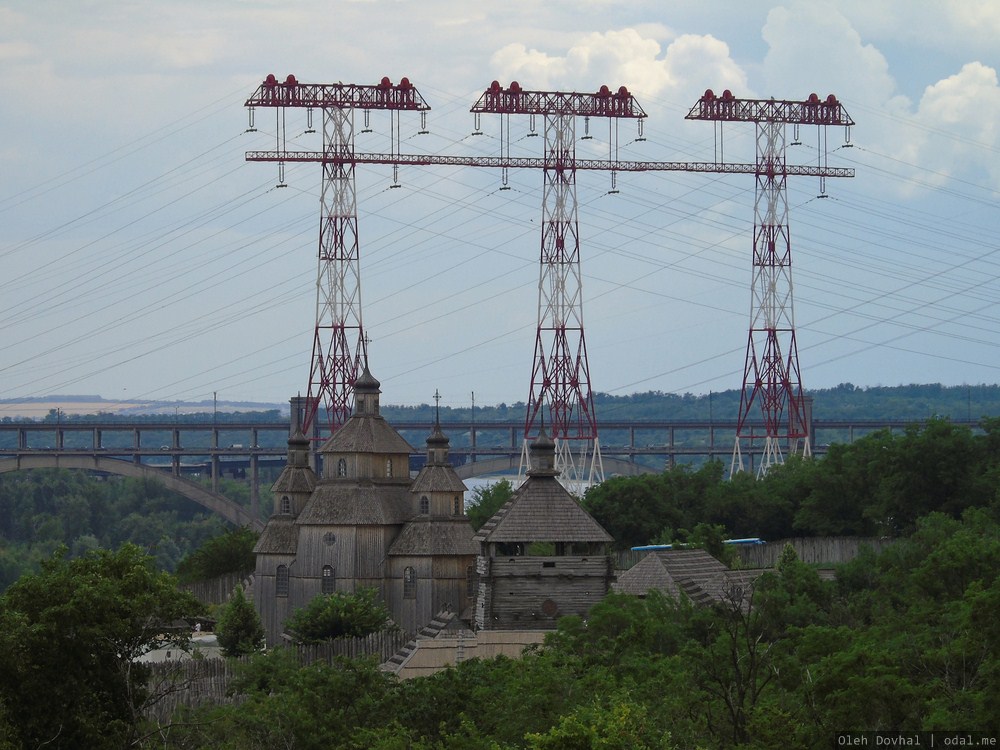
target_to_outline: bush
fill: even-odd
[[[286,623],[286,630],[297,643],[318,643],[345,636],[359,637],[389,629],[391,625],[390,615],[384,604],[377,599],[377,592],[372,588],[363,588],[354,593],[338,593],[317,596],[304,608],[296,611]]]

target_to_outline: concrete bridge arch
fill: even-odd
[[[237,526],[248,526],[258,531],[263,528],[263,523],[258,519],[253,518],[249,511],[237,503],[196,483],[163,470],[119,459],[97,456],[54,454],[42,454],[0,459],[0,473],[35,469],[54,468],[100,472],[135,478],[153,479],[163,483],[166,488],[191,500]]]

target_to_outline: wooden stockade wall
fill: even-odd
[[[744,568],[769,568],[776,564],[786,544],[791,545],[801,562],[809,564],[825,564],[834,565],[848,562],[857,557],[863,547],[869,547],[878,554],[893,543],[893,539],[857,537],[809,537],[785,539],[760,545],[733,545]]]
[[[147,711],[147,717],[155,721],[167,721],[181,707],[191,708],[207,704],[219,704],[239,702],[239,696],[227,695],[229,686],[237,674],[240,666],[249,662],[252,657],[227,658],[198,658],[152,663],[149,684],[152,694],[167,693],[164,697]],[[383,663],[406,645],[411,636],[401,632],[382,632],[359,638],[343,638],[323,644],[286,647],[297,655],[300,664],[304,666],[315,663],[332,663],[336,657],[359,658],[370,656]]]
[[[189,591],[200,601],[206,604],[222,604],[228,602],[237,585],[243,585],[245,593],[253,577],[253,572],[247,573],[232,573],[208,580],[184,585],[183,588]]]
[[[774,567],[786,544],[791,544],[800,560],[808,564],[833,565],[845,563],[857,557],[862,547],[870,547],[878,554],[895,540],[882,538],[858,537],[809,537],[785,539],[758,545],[732,545],[739,558],[739,566],[749,569]],[[626,550],[617,553],[616,566],[617,570],[628,570],[646,555],[647,551]]]

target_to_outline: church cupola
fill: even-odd
[[[445,465],[449,464],[448,456],[450,439],[441,431],[439,409],[440,395],[436,390],[434,398],[436,402],[435,411],[435,424],[432,434],[426,439],[427,453],[427,464],[438,465]]]
[[[355,399],[355,414],[365,416],[379,416],[379,408],[380,382],[372,376],[366,364],[363,372],[354,383]]]

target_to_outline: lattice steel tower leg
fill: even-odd
[[[751,318],[731,474],[744,470],[742,444],[762,436],[764,443],[757,476],[763,476],[772,465],[783,463],[783,442],[787,442],[788,452],[808,456],[810,451],[794,324],[790,237],[789,233],[785,157],[785,124],[781,122],[757,122],[757,147],[753,264],[751,296]],[[749,421],[755,404],[759,407],[763,419],[764,435],[755,435]]]
[[[557,464],[562,480],[570,490],[581,495],[588,484],[603,481],[603,470],[592,395],[584,331],[575,160],[575,116],[568,114],[546,114],[544,127],[545,155],[538,304],[538,322],[522,455],[522,474],[527,465],[528,445],[548,416],[548,429],[556,442]],[[548,404],[548,415],[543,411]]]
[[[353,408],[353,384],[367,363],[367,348],[362,323],[361,292],[354,152],[354,110],[340,107],[324,107],[323,112],[323,137],[324,153],[331,158],[323,163],[323,176],[316,290],[316,321],[310,372],[306,422],[316,435],[317,410],[327,410],[331,433],[348,420]]]

